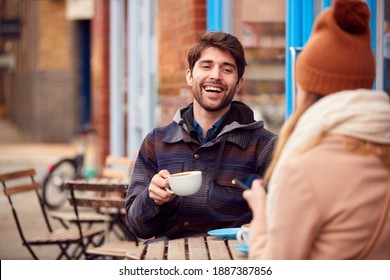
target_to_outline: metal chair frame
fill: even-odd
[[[34,169],[27,169],[8,173],[0,174],[0,180],[3,186],[4,194],[7,196],[17,228],[19,234],[22,240],[23,244],[27,249],[34,259],[39,259],[37,254],[33,251],[33,246],[59,246],[60,252],[56,259],[61,259],[65,257],[67,259],[79,259],[86,255],[86,249],[90,246],[100,246],[104,241],[104,228],[82,228],[80,233],[80,228],[74,227],[54,229],[49,219],[43,199],[40,192],[41,190],[41,184],[35,181],[34,177],[36,173]],[[29,192],[35,192],[37,198],[39,202],[40,207],[46,227],[46,232],[34,238],[27,238],[23,229],[22,224],[13,200],[14,195]],[[72,244],[76,245],[72,252],[69,252]],[[10,181],[14,181],[19,180],[19,183],[10,183]],[[19,184],[22,180],[24,184]],[[96,237],[97,241],[94,240]]]

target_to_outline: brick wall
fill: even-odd
[[[36,25],[37,35],[34,87],[35,95],[34,102],[36,110],[35,113],[35,138],[40,141],[55,142],[65,142],[74,138],[77,134],[79,122],[80,110],[79,105],[80,91],[79,87],[80,79],[78,73],[79,47],[76,30],[76,23],[65,18],[65,1],[60,1],[40,0],[37,9],[37,15],[39,15],[39,20]]]
[[[195,41],[197,34],[206,29],[206,0],[193,0],[189,1],[175,0],[159,0],[158,5],[159,6],[157,23],[158,37],[158,67],[159,79],[158,88],[161,110],[161,115],[160,124],[166,124],[172,121],[173,116],[177,109],[188,104],[192,99],[192,95],[188,88],[185,77],[185,71],[188,67],[187,60],[187,55],[188,51]]]
[[[5,101],[5,116],[11,121],[19,126],[24,131],[33,124],[33,115],[32,117],[33,107],[28,105],[31,104],[31,95],[32,81],[30,78],[33,71],[32,64],[32,60],[28,55],[27,49],[25,46],[29,45],[29,51],[34,52],[35,47],[29,40],[29,36],[33,31],[33,25],[28,24],[34,18],[34,14],[29,14],[25,11],[33,9],[34,5],[29,2],[16,1],[10,2],[8,1],[3,12],[3,17],[18,18],[23,22],[21,33],[18,39],[8,40],[5,44],[7,45],[6,50],[7,53],[15,57],[16,67],[14,70],[6,73],[2,73],[4,83],[2,88]]]
[[[16,70],[3,76],[3,87],[8,90],[5,95],[6,101],[6,117],[20,128],[31,141],[52,142],[67,142],[73,139],[76,135],[79,117],[79,108],[78,91],[79,79],[77,69],[78,51],[74,23],[65,19],[65,0],[59,0],[55,1],[47,0],[32,1],[16,0],[7,2],[5,16],[21,18],[22,26],[22,33],[19,39],[9,41],[10,51],[16,58]]]

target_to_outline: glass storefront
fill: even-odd
[[[290,115],[294,108],[295,104],[295,86],[293,74],[293,69],[295,64],[295,60],[299,54],[311,32],[312,24],[316,16],[324,9],[328,7],[332,4],[332,0],[316,0],[309,5],[307,3],[310,1],[288,0],[287,5],[286,34],[286,48],[288,51],[286,55],[286,98],[285,102],[286,106],[286,119]],[[383,90],[390,94],[390,75],[387,70],[390,62],[390,0],[367,0],[371,10],[371,18],[370,25],[372,32],[372,46],[376,59],[376,78],[374,88],[379,90]],[[304,3],[309,6],[295,5],[299,2]]]

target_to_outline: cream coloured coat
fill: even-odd
[[[380,160],[374,156],[363,156],[347,151],[340,136],[327,137],[322,144],[300,155],[294,156],[285,163],[283,170],[279,174],[279,180],[273,194],[274,204],[278,205],[267,222],[267,227],[265,231],[262,225],[256,227],[256,222],[252,221],[250,258],[279,259],[354,259],[369,239],[375,228],[383,204],[386,191],[390,183],[390,170],[385,169]],[[390,216],[388,217],[386,225],[373,251],[368,255],[367,259],[390,259]]]
[[[389,96],[383,92],[374,92],[367,90],[355,90],[342,92],[325,97],[312,106],[303,114],[294,131],[287,142],[269,183],[269,191],[264,201],[259,202],[264,206],[263,211],[254,214],[251,226],[249,247],[251,259],[355,259],[373,233],[383,206],[386,193],[390,183],[390,171],[375,155],[360,155],[347,149],[343,142],[343,135],[377,143],[390,144],[390,109]],[[367,258],[372,259],[390,259],[390,216],[388,216],[386,224],[376,245]],[[300,148],[322,133],[329,135],[322,142],[304,152],[299,152]]]

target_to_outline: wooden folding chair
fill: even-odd
[[[83,256],[86,256],[86,249],[91,245],[96,246],[101,245],[104,240],[104,228],[79,228],[74,226],[67,228],[53,229],[46,211],[45,205],[40,193],[40,184],[33,179],[36,174],[35,169],[28,169],[2,174],[0,176],[0,180],[3,186],[4,192],[8,199],[18,231],[24,245],[28,250],[34,259],[38,259],[37,254],[33,251],[33,246],[58,246],[61,252],[56,259],[61,259],[64,257],[67,259],[79,259]],[[45,232],[35,237],[28,237],[25,233],[27,227],[25,223],[23,228],[21,222],[22,220],[16,208],[17,202],[15,204],[14,195],[34,193],[38,199],[42,214],[42,218],[46,226]],[[24,211],[27,209],[19,209]],[[72,252],[68,251],[72,248]],[[93,239],[98,239],[97,241]]]
[[[87,180],[74,180],[66,182],[65,187],[70,189],[71,196],[70,201],[74,208],[77,219],[77,225],[81,228],[83,221],[79,218],[80,211],[87,208],[96,209],[96,208],[103,209],[117,209],[117,212],[124,208],[124,198],[116,194],[122,193],[128,185],[123,182],[127,179],[115,178],[111,179],[107,178],[96,178],[98,179]],[[124,249],[138,246],[138,241],[136,237],[130,230],[121,218],[123,225],[128,232],[127,237],[133,236],[134,240],[121,241],[114,243],[105,244],[100,247],[96,247],[90,250],[89,247],[86,251],[88,258],[95,258],[99,256],[110,256],[114,258],[117,257],[121,247],[123,247],[123,252],[122,256],[125,257]],[[108,236],[112,230],[112,220],[110,223],[106,223],[106,236]],[[107,255],[107,250],[112,244],[116,249],[110,251],[114,255]],[[109,215],[112,215],[110,211]]]
[[[141,242],[129,228],[126,221],[122,218],[126,217],[123,212],[125,208],[121,207],[120,212],[114,212],[116,210],[100,208],[100,212],[110,212],[113,219],[113,224],[117,225],[125,232],[127,232],[128,240],[122,241],[124,240],[109,242],[97,247],[87,249],[87,253],[94,258],[101,258],[122,259],[127,258],[127,254],[132,255],[132,259],[137,259],[137,257],[142,251],[144,247],[140,242]],[[123,157],[106,156],[105,165],[102,171],[101,176],[105,178],[130,178],[135,162],[135,160]],[[114,197],[116,195],[124,199],[126,193],[113,192]],[[138,151],[134,151],[133,154],[135,157]],[[112,231],[114,227],[110,227]]]
[[[79,212],[79,220],[89,225],[106,223],[110,223],[110,229],[120,240],[127,240],[130,236],[134,240],[134,236],[129,230],[127,224],[123,219],[124,215],[122,206],[120,209],[114,208],[109,209],[105,208],[87,209],[89,210]],[[125,179],[130,177],[135,161],[126,157],[121,157],[107,156],[105,160],[105,164],[100,175],[97,177],[102,178],[121,178]],[[76,223],[77,220],[73,212],[55,211],[50,212],[50,216],[56,219],[66,227],[68,223]],[[116,194],[120,197],[125,197],[125,191],[122,190]]]

